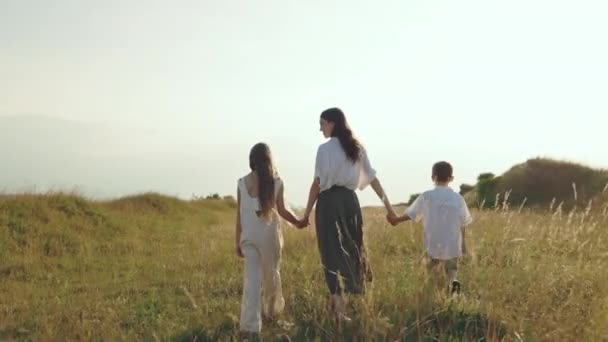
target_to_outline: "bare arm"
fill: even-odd
[[[318,196],[320,192],[320,182],[319,178],[315,178],[312,183],[310,188],[308,201],[303,220],[307,223],[309,221],[309,217],[316,202],[318,198]]]
[[[286,208],[285,204],[284,195],[284,187],[282,184],[278,192],[277,203],[277,210],[280,216],[287,221],[293,225],[299,227],[301,222],[296,218],[290,210]]]
[[[395,217],[397,216],[381,184],[379,179],[376,177],[370,184],[372,188],[377,195],[381,200],[386,209],[389,216]]]
[[[242,231],[241,219],[240,214],[240,201],[241,203],[240,189],[237,189],[237,201],[236,228],[236,239],[235,243],[237,256],[242,257],[243,257],[242,251],[240,247],[240,242]]]

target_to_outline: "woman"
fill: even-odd
[[[362,227],[363,223],[360,205],[355,190],[362,190],[370,184],[384,205],[390,217],[396,216],[362,145],[354,136],[342,111],[337,108],[329,108],[322,113],[320,119],[320,128],[325,138],[331,139],[319,147],[316,158],[315,175],[310,191],[307,206],[303,220],[307,222],[313,207],[317,201],[315,220],[318,244],[327,285],[330,292],[332,309],[339,320],[346,321],[350,320],[347,315],[342,293],[361,294],[365,292],[365,279],[371,281],[372,276],[365,252]],[[345,289],[340,286],[339,276],[344,280]]]
[[[285,206],[283,182],[278,176],[274,167],[269,147],[263,143],[258,143],[252,148],[249,158],[250,172],[238,181],[237,199],[238,205],[236,224],[236,252],[239,257],[244,258],[245,266],[240,327],[242,336],[260,334],[262,323],[261,312],[268,320],[272,320],[284,310],[285,302],[282,293],[280,269],[281,252],[283,244],[279,216],[299,228],[304,227],[303,223],[294,216]]]

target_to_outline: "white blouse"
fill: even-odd
[[[361,157],[358,162],[354,163],[348,159],[337,137],[332,137],[329,141],[319,146],[316,157],[315,172],[315,177],[319,178],[321,191],[327,190],[334,186],[342,186],[352,190],[362,190],[370,184],[376,177],[376,171],[372,168],[365,149],[361,149]]]

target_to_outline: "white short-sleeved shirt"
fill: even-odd
[[[361,149],[361,157],[358,162],[354,163],[348,159],[346,154],[343,149],[338,138],[332,137],[330,140],[319,146],[316,157],[315,172],[315,177],[319,178],[321,191],[327,190],[334,186],[342,186],[352,190],[358,189],[362,190],[370,184],[376,177],[376,171],[372,168],[365,149]]]
[[[451,188],[444,186],[436,186],[435,189],[427,191],[420,195],[410,207],[404,213],[413,221],[423,221],[424,229],[424,242],[426,251],[429,256],[434,259],[448,260],[462,256],[462,241],[461,228],[471,223],[472,219],[465,201],[461,195],[455,192]]]

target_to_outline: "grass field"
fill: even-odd
[[[234,255],[234,204],[223,200],[183,201],[155,194],[140,195],[109,202],[93,202],[74,195],[50,194],[46,195],[0,195],[0,340],[66,341],[71,340],[125,341],[142,340],[181,341],[230,340],[237,336],[242,286],[242,261]],[[470,255],[461,264],[460,278],[463,283],[464,297],[450,300],[428,294],[425,284],[420,226],[408,223],[393,229],[385,223],[383,212],[376,209],[364,210],[366,238],[375,277],[366,297],[352,301],[353,323],[338,327],[327,315],[327,297],[313,229],[299,230],[284,226],[285,244],[281,274],[288,307],[281,319],[294,325],[272,324],[263,328],[263,337],[274,341],[281,333],[295,340],[318,340],[339,339],[425,341],[608,341],[608,217],[605,208],[581,206],[570,213],[556,209],[544,213],[502,209],[474,211],[475,222],[469,230],[468,241]]]

